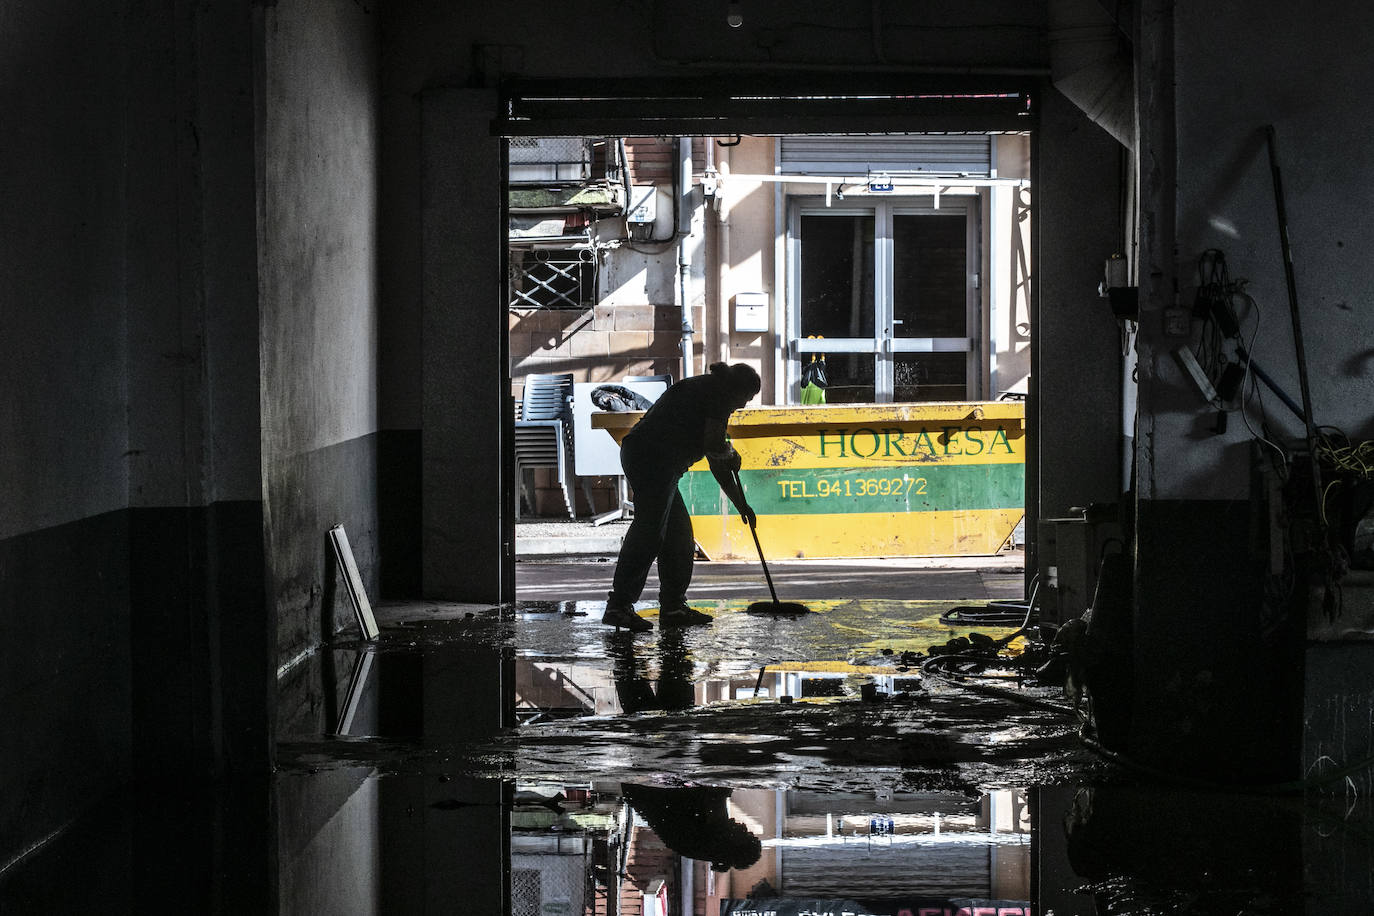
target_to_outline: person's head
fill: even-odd
[[[760,839],[738,822],[732,820],[727,831],[728,836],[721,839],[719,853],[712,856],[710,867],[714,872],[725,872],[733,869],[740,870],[750,867],[760,859],[762,846]]]
[[[711,375],[725,380],[732,394],[732,398],[738,407],[744,407],[761,389],[761,380],[757,372],[748,364],[727,364],[722,361],[709,365],[709,371]]]

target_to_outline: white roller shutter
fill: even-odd
[[[966,175],[970,177],[992,177],[992,136],[986,134],[924,135],[852,136],[786,136],[781,138],[781,169],[783,174],[858,176],[881,173],[893,175],[925,172],[946,175]]]

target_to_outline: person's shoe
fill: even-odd
[[[667,627],[706,625],[713,623],[713,618],[709,615],[691,608],[684,601],[661,605],[659,613],[659,620],[660,628]]]
[[[623,627],[633,632],[642,632],[652,629],[652,623],[636,614],[632,605],[621,605],[608,602],[601,622],[606,625],[612,625],[619,629]]]

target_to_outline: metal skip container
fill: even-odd
[[[758,516],[758,531],[771,558],[986,555],[998,552],[1024,514],[1025,406],[1017,401],[747,408],[734,413],[728,432],[742,459],[741,478],[749,501]],[[753,540],[703,460],[690,469],[679,484],[700,548],[712,560],[753,556]],[[618,441],[642,414],[608,413],[594,416],[593,425],[608,429]]]

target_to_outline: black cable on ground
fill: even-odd
[[[1011,690],[973,681],[961,681],[952,676],[936,669],[938,665],[947,660],[963,658],[965,660],[976,659],[983,662],[993,662],[1001,660],[994,656],[961,654],[963,655],[937,655],[926,660],[920,667],[921,674],[935,677],[949,685],[994,697],[1008,700],[1040,709],[1073,716],[1076,710],[1070,706],[1030,696]],[[977,677],[976,673],[962,676],[965,677]]]
[[[956,606],[941,613],[940,622],[947,625],[958,623],[975,626],[1006,626],[1017,625],[1021,631],[1028,627],[1035,612],[1035,606],[1039,585],[1038,573],[1032,580],[1029,598],[1024,602],[1000,601],[991,601],[983,606]]]
[[[994,627],[1020,625],[1027,616],[1024,610],[1007,610],[990,604],[986,606],[958,606],[950,608],[941,614],[940,623],[947,625],[961,624],[971,626],[983,626]]]

